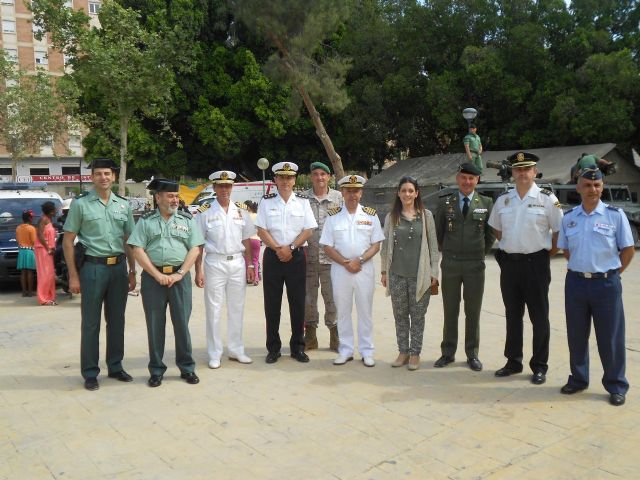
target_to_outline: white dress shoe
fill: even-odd
[[[252,363],[252,359],[248,356],[244,354],[240,354],[242,355],[233,356],[229,356],[229,360],[234,360],[242,364],[250,364]]]
[[[219,359],[212,359],[214,360],[210,360],[208,364],[209,368],[213,369],[217,369],[220,368],[221,364]]]
[[[373,357],[369,356],[363,358],[363,362],[366,367],[374,367],[375,365],[375,361]]]
[[[353,360],[353,357],[348,357],[340,355],[340,356],[337,357],[333,362],[334,365],[343,365],[347,363],[349,361]]]

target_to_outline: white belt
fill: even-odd
[[[214,253],[212,254],[224,260],[230,261],[243,257],[243,253],[231,254],[232,255],[220,253]]]

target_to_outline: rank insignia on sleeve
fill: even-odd
[[[363,206],[362,208],[364,212],[372,216],[376,215],[376,211],[375,209],[371,207]]]

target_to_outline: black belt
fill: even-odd
[[[112,266],[121,263],[125,256],[124,254],[119,254],[119,255],[107,257],[96,257],[88,255],[85,256],[85,261],[92,263],[101,264]]]
[[[579,272],[571,270],[568,270],[569,272],[582,278],[589,279],[605,279],[610,277],[618,273],[618,269],[613,269],[606,272]]]
[[[543,255],[548,255],[548,251],[544,249],[530,254],[512,253],[508,253],[503,251],[504,258],[509,260],[516,261],[520,261],[528,259],[534,257]]]
[[[165,274],[171,274],[177,272],[180,268],[180,266],[174,266],[170,265],[164,266],[156,266],[154,265],[156,269]]]

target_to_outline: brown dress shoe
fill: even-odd
[[[409,357],[408,366],[408,370],[413,371],[417,370],[419,368],[420,364],[420,356],[418,355],[412,355]]]

